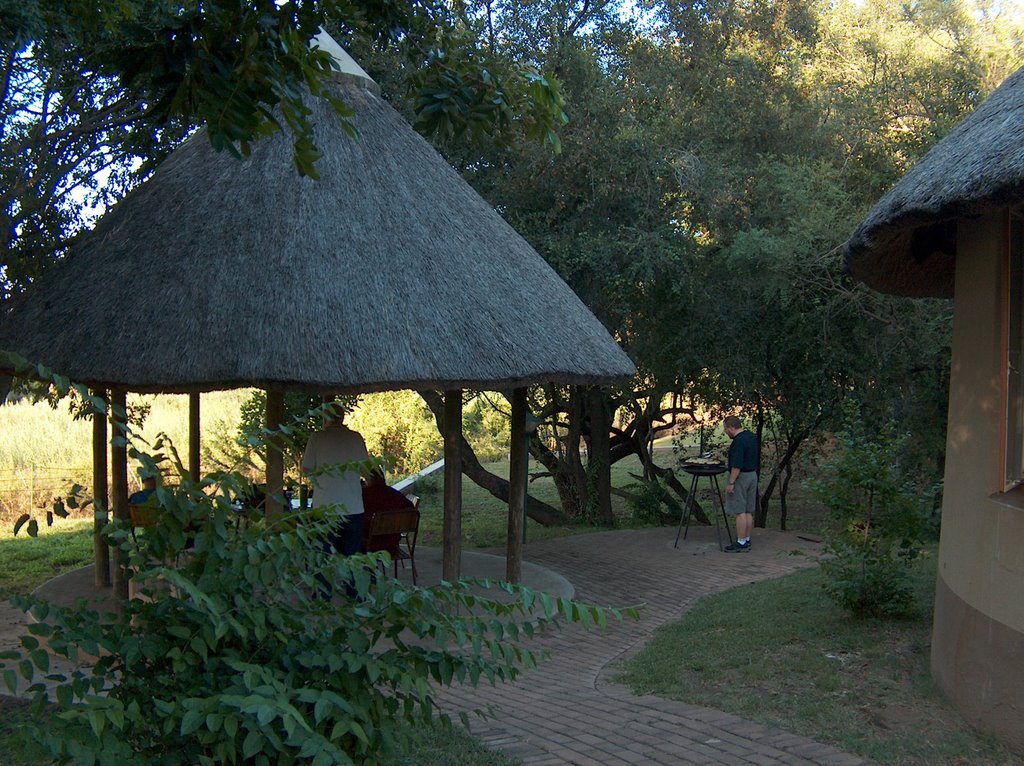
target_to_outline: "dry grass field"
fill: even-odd
[[[21,402],[0,406],[0,521],[10,520],[34,508],[45,506],[75,483],[87,485],[91,482],[91,451],[92,431],[90,419],[75,420],[64,404],[55,410],[45,403]],[[161,433],[167,434],[180,451],[187,452],[188,396],[131,395],[128,408],[138,412],[148,410],[139,433],[150,444]],[[202,426],[201,445],[204,457],[222,453],[237,429],[239,407],[250,394],[247,390],[206,393],[201,398]],[[129,476],[129,483],[135,482],[135,476]]]

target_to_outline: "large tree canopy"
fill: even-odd
[[[935,471],[945,443],[935,412],[944,395],[948,362],[949,305],[878,296],[843,277],[838,249],[863,213],[901,174],[1021,62],[1021,19],[984,2],[909,3],[728,0],[694,3],[670,1],[647,4],[648,13],[637,23],[620,14],[595,14],[582,24],[541,23],[566,11],[560,2],[531,3],[529,13],[510,9],[492,26],[501,31],[492,44],[558,72],[571,121],[562,132],[562,154],[553,157],[529,145],[442,145],[442,149],[571,284],[628,350],[641,372],[631,389],[614,395],[621,428],[611,441],[612,460],[637,452],[653,477],[667,478],[650,463],[650,436],[667,431],[677,416],[741,412],[764,439],[762,515],[786,489],[795,463],[818,434],[835,425],[843,399],[856,398],[872,419],[895,418],[922,435],[915,461]],[[563,504],[575,515],[587,516],[588,479],[579,455],[580,436],[589,437],[589,396],[549,390],[534,403],[559,428],[561,464],[536,445],[535,453],[562,483]]]

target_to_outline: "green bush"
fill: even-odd
[[[473,449],[478,459],[484,462],[493,462],[508,458],[510,445],[510,423],[509,414],[499,411],[485,395],[478,395],[464,411],[463,420],[463,435]]]
[[[826,592],[840,606],[861,616],[901,616],[911,612],[914,605],[909,573],[911,563],[918,553],[920,544],[928,535],[934,487],[925,487],[903,473],[899,460],[909,436],[898,434],[892,424],[869,436],[862,421],[853,416],[847,429],[838,434],[834,457],[823,466],[821,478],[811,482],[812,491],[831,511],[836,523],[826,537],[825,555],[822,562]]]
[[[648,482],[637,482],[627,485],[626,489],[630,492],[629,503],[634,521],[640,524],[664,524],[666,510],[669,507],[665,500],[669,497],[668,491],[655,479]]]
[[[392,391],[364,395],[360,396],[359,405],[346,419],[347,424],[362,435],[371,454],[382,456],[386,459],[392,476],[398,478],[412,474],[436,461],[442,454],[442,440],[432,413],[419,395],[411,391]]]

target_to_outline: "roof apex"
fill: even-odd
[[[377,84],[333,37],[321,27],[320,32],[311,39],[310,43],[311,47],[319,48],[331,55],[335,62],[338,73],[367,81],[376,90]]]

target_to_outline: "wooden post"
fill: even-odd
[[[114,388],[110,393],[111,429],[111,497],[114,514],[117,519],[128,519],[130,515],[128,505],[127,457],[126,392],[124,388]],[[114,599],[119,608],[128,599],[128,575],[126,558],[119,549],[115,549],[114,564],[112,571],[112,582]]]
[[[281,499],[283,493],[284,479],[284,456],[278,439],[270,438],[266,446],[266,486],[265,517],[270,518],[280,515],[283,511]],[[268,429],[275,430],[281,425],[284,415],[284,394],[282,390],[273,390],[267,389],[267,400],[266,415]]]
[[[588,467],[595,477],[594,490],[597,495],[596,501],[597,517],[601,522],[610,525],[615,522],[611,503],[610,432],[611,428],[610,419],[603,392],[600,387],[594,386],[589,389],[590,430],[591,434]]]
[[[512,396],[510,449],[509,508],[506,556],[506,580],[511,583],[520,583],[522,574],[523,531],[526,511],[525,502],[527,490],[528,445],[526,431],[527,389],[523,387],[514,389]]]
[[[200,477],[200,393],[189,393],[189,471],[193,480],[198,482]]]
[[[461,452],[462,430],[462,390],[453,390],[444,392],[444,507],[443,526],[442,579],[453,582],[459,579],[461,568],[461,537],[462,467]]]
[[[108,476],[107,441],[107,413],[94,412],[92,416],[93,430],[93,485],[94,515],[93,536],[95,583],[96,587],[105,587],[111,584],[109,549],[100,531],[108,521]],[[93,390],[94,395],[106,399],[106,390]]]

